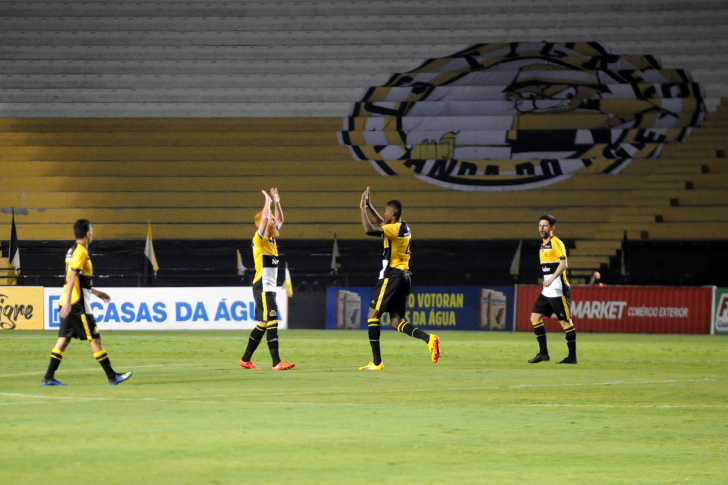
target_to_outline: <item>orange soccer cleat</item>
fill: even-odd
[[[432,360],[433,363],[437,363],[441,357],[440,340],[438,336],[434,335],[430,335],[430,339],[428,343],[428,347],[430,351]]]
[[[257,370],[261,369],[252,362],[253,361],[249,361],[247,362],[242,360],[242,357],[239,362],[239,365],[244,368]]]
[[[272,367],[272,370],[276,371],[285,370],[289,370],[295,367],[295,364],[291,363],[288,363],[284,361],[280,361],[277,365]]]
[[[359,370],[382,370],[384,369],[383,362],[381,362],[377,366],[373,361],[371,362],[365,366],[359,368]]]

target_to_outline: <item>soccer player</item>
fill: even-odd
[[[87,248],[93,239],[93,229],[88,219],[79,219],[73,225],[76,244],[69,249],[66,258],[66,284],[60,301],[61,305],[60,314],[61,319],[57,342],[51,353],[49,365],[41,386],[63,386],[68,385],[55,379],[55,373],[61,363],[64,353],[72,338],[89,341],[94,356],[105,372],[110,385],[117,385],[127,380],[133,375],[133,370],[121,374],[114,371],[104,347],[90,307],[92,294],[107,303],[111,300],[109,295],[91,288],[93,269]]]
[[[365,233],[370,236],[383,238],[384,246],[382,265],[378,281],[372,291],[368,319],[368,332],[374,360],[358,370],[380,370],[384,369],[380,348],[380,319],[384,312],[389,312],[392,327],[401,332],[424,341],[428,346],[433,364],[437,363],[441,356],[440,339],[435,335],[430,335],[416,328],[404,319],[408,299],[411,289],[411,279],[409,269],[411,232],[407,223],[402,220],[403,207],[400,201],[392,200],[386,203],[383,217],[378,214],[371,203],[370,189],[368,186],[362,195],[360,203],[361,219]],[[375,218],[375,224],[371,223],[367,211]]]
[[[538,354],[527,362],[534,363],[551,360],[547,348],[546,331],[543,320],[544,316],[556,315],[564,331],[568,349],[568,356],[558,363],[563,364],[577,364],[576,347],[576,332],[571,319],[570,304],[570,286],[565,271],[568,267],[565,247],[562,241],[553,235],[557,219],[550,215],[542,215],[539,221],[539,232],[542,239],[540,250],[540,262],[544,278],[543,291],[535,303],[532,311],[531,320],[540,349]]]
[[[241,367],[249,369],[261,369],[250,360],[267,330],[267,342],[272,359],[273,371],[292,369],[296,364],[283,362],[279,356],[278,323],[278,311],[276,301],[276,286],[278,270],[278,252],[276,240],[284,220],[278,192],[276,188],[270,188],[270,195],[263,190],[265,201],[263,210],[255,216],[255,223],[258,228],[252,240],[252,246],[256,272],[253,281],[253,289],[255,304],[255,317],[258,325],[251,332],[246,350],[239,363]],[[271,217],[271,200],[275,206],[275,214]]]

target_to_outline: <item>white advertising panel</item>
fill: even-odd
[[[91,308],[100,330],[192,330],[251,329],[255,327],[254,301],[252,287],[214,287],[186,288],[127,287],[123,288],[96,288],[110,295],[111,300],[108,304],[93,296]],[[44,288],[44,306],[45,310],[44,329],[58,329],[60,324],[59,301],[63,290],[59,288]],[[279,315],[279,329],[287,329],[288,301],[285,289],[281,287],[276,289],[276,297]]]

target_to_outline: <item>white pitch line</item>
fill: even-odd
[[[695,382],[714,381],[715,379],[704,378],[706,379],[698,379],[679,381],[673,379],[661,381],[637,381],[633,382],[621,381],[617,381],[597,383],[570,383],[548,384],[522,384],[506,386],[488,386],[466,387],[446,387],[405,389],[387,390],[375,390],[373,389],[344,391],[338,390],[306,391],[296,392],[254,393],[238,394],[242,396],[295,395],[323,394],[344,393],[368,394],[387,393],[429,392],[438,391],[458,391],[481,390],[491,390],[550,387],[580,387],[597,386],[661,384],[683,382]]]
[[[173,366],[205,366],[218,365],[211,363],[172,363],[168,364],[156,364],[133,366],[134,369],[143,368],[166,367]],[[45,375],[45,371],[36,371],[32,372],[13,374],[8,374],[0,375],[0,378],[34,375]],[[70,369],[64,370],[65,373],[72,374],[75,372],[94,372],[99,371],[99,367],[88,367],[90,368],[74,369]]]
[[[699,379],[679,381],[673,379],[661,381],[638,381],[632,382],[622,381],[580,384],[569,383],[557,384],[539,384],[533,385],[523,384],[511,386],[452,387],[448,388],[430,388],[387,390],[379,391],[370,389],[366,390],[353,390],[348,391],[336,390],[330,390],[295,392],[255,393],[238,394],[238,396],[284,396],[338,394],[370,394],[449,391],[490,390],[544,387],[602,386],[613,385],[643,385],[715,381],[717,379]],[[66,396],[45,395],[14,393],[4,393],[0,392],[0,396],[44,399],[45,400],[108,401],[147,401],[170,402],[229,403],[250,403],[252,402],[196,400],[207,396],[203,395],[183,396],[177,396],[172,398],[160,397],[127,398],[109,397],[88,397]],[[208,397],[224,397],[228,395],[215,394]],[[258,400],[251,403],[260,403]],[[584,405],[588,406],[599,406],[597,405]]]
[[[52,401],[41,400],[37,400],[35,401],[24,401],[10,402],[12,401],[4,402],[0,402],[0,406],[7,406],[23,404],[43,404],[51,402]]]
[[[615,404],[541,404],[536,403],[532,404],[507,404],[507,406],[536,407],[587,407],[610,408],[652,408],[659,409],[664,408],[668,409],[675,408],[706,409],[728,409],[728,405],[696,405],[685,404],[675,405],[671,404],[661,405],[657,405]]]
[[[4,396],[15,397],[32,398],[36,398],[48,400],[65,400],[88,401],[107,401],[116,400],[113,397],[103,398],[81,397],[75,396],[64,396],[42,395],[38,395],[15,393],[0,393],[0,395]],[[133,399],[136,400],[144,400],[142,399]],[[150,398],[151,400],[155,400],[154,398]]]
[[[55,396],[44,396],[4,393],[0,393],[0,395],[23,397],[36,397],[42,399],[35,401],[8,402],[0,403],[0,406],[23,404],[39,404],[52,402],[52,399],[91,401],[106,401],[129,402],[150,401],[159,402],[231,405],[281,405],[298,406],[302,405],[313,406],[361,406],[370,407],[371,403],[332,402],[328,403],[316,402],[281,401],[239,401],[197,400],[158,398],[90,398]],[[538,404],[509,404],[490,403],[491,406],[520,407],[557,407],[580,408],[620,408],[643,409],[728,409],[728,405],[706,405],[674,404],[652,405],[617,404],[550,404],[546,403]],[[434,406],[442,405],[442,403],[427,403],[427,405]],[[411,403],[401,403],[401,405],[411,406]]]
[[[114,397],[102,398],[77,397],[69,396],[53,396],[37,395],[14,393],[0,393],[3,396],[33,398],[40,398],[36,401],[8,402],[0,403],[0,405],[31,404],[52,402],[52,400],[79,401],[105,401],[128,402],[150,401],[159,402],[195,403],[206,404],[221,404],[225,405],[234,404],[243,404],[247,405],[260,404],[293,405],[313,405],[317,406],[322,405],[369,406],[369,403],[331,403],[309,402],[285,401],[273,401],[269,402],[261,401],[227,401],[205,400],[190,400],[183,397],[178,399],[172,398],[155,398],[151,397],[137,398],[118,398]]]

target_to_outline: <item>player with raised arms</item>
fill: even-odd
[[[433,363],[437,363],[441,355],[439,337],[421,331],[405,320],[407,302],[411,289],[411,276],[409,269],[411,232],[407,223],[402,220],[403,205],[397,200],[389,200],[384,209],[384,217],[380,216],[371,204],[370,186],[363,193],[360,201],[361,221],[365,233],[370,236],[382,238],[384,245],[382,260],[382,267],[377,284],[373,288],[369,305],[368,330],[373,357],[371,362],[358,370],[380,370],[384,368],[382,360],[379,340],[380,336],[380,319],[385,312],[389,312],[392,327],[401,332],[424,341],[428,345]],[[370,221],[367,210],[375,220],[374,224]]]
[[[296,365],[282,361],[279,355],[278,327],[279,319],[276,297],[276,286],[279,260],[276,239],[284,220],[279,194],[276,188],[270,188],[270,196],[265,190],[261,191],[265,198],[263,209],[254,218],[257,230],[252,240],[252,247],[256,273],[253,280],[253,291],[255,303],[255,316],[257,323],[250,335],[247,347],[243,356],[239,362],[240,367],[250,369],[261,369],[250,360],[267,331],[267,341],[273,364],[272,369],[276,371],[292,369]],[[275,213],[271,216],[271,201],[275,206]]]

